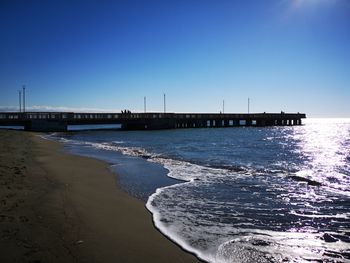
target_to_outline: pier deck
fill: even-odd
[[[66,131],[68,125],[82,125],[105,124],[120,124],[123,130],[143,130],[189,128],[206,128],[229,127],[256,126],[260,127],[271,126],[302,125],[302,119],[307,117],[302,113],[254,113],[250,114],[228,113],[223,114],[215,113],[144,113],[84,113],[62,112],[0,112],[0,126],[13,126],[17,125],[24,126],[24,130],[35,131]]]

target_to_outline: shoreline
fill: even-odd
[[[22,196],[23,204],[19,204],[10,212],[6,210],[6,206],[1,206],[1,237],[0,242],[3,252],[0,259],[11,261],[31,261],[35,260],[57,262],[200,262],[195,256],[182,250],[178,245],[170,241],[155,228],[151,213],[147,209],[142,201],[131,196],[120,189],[107,163],[91,158],[74,155],[61,151],[61,143],[40,138],[37,134],[14,131],[0,131],[1,146],[8,145],[8,151],[1,151],[1,183],[6,178],[6,184],[2,183],[1,187],[6,186],[11,188],[12,170],[18,168],[22,176],[19,182],[20,189],[8,189],[16,196]],[[21,213],[25,215],[27,222],[22,224],[19,218],[24,218]],[[6,236],[6,230],[17,229]],[[26,240],[25,244],[19,245],[19,240]],[[12,216],[7,221],[6,212]],[[12,167],[7,166],[5,162],[10,162]],[[15,154],[17,159],[12,161]],[[27,210],[22,209],[27,206]]]

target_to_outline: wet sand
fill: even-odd
[[[185,252],[167,239],[154,228],[151,215],[146,209],[143,202],[124,193],[118,186],[106,163],[94,159],[67,154],[62,152],[60,143],[45,140],[32,133],[16,131],[0,131],[0,262],[199,262],[194,256]]]

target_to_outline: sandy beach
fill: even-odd
[[[94,159],[62,153],[60,144],[40,138],[37,134],[17,131],[0,131],[0,262],[199,262],[194,256],[185,252],[166,238],[154,228],[151,214],[147,211],[143,202],[128,195],[119,188],[112,173],[106,163]]]

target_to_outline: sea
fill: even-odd
[[[152,213],[155,227],[166,236],[185,250],[194,254],[203,261],[219,263],[234,262],[242,263],[279,262],[350,262],[350,119],[306,119],[302,126],[215,128],[161,130],[155,131],[125,131],[117,130],[93,131],[89,130],[49,134],[48,138],[64,142],[64,151],[106,161],[110,166],[120,187],[129,194],[143,200],[147,209]]]

